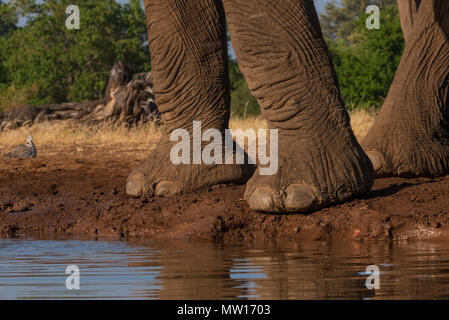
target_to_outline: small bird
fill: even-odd
[[[5,153],[5,157],[10,158],[17,158],[21,159],[34,158],[37,156],[37,150],[35,146],[33,141],[33,137],[31,135],[27,137],[26,144],[17,146],[13,151],[6,154]]]

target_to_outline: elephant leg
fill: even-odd
[[[253,172],[250,167],[243,165],[226,165],[214,164],[206,165],[194,160],[201,156],[202,142],[194,144],[193,126],[194,120],[201,124],[202,132],[211,129],[216,129],[224,139],[224,131],[228,125],[230,114],[229,82],[228,75],[226,25],[223,7],[220,0],[145,0],[145,6],[154,81],[154,95],[164,123],[163,137],[157,147],[141,165],[133,170],[128,178],[126,190],[130,196],[166,196],[198,190],[216,185],[244,184]],[[180,130],[188,134],[188,147],[182,151],[189,161],[180,163],[173,161],[172,152],[179,141],[179,133],[174,140],[171,136]]]
[[[376,174],[380,176],[441,176],[449,173],[449,23],[447,19],[449,15],[449,2],[441,0],[424,0],[420,1],[410,0],[413,5],[407,5],[407,0],[399,7],[406,45],[404,53],[396,75],[385,102],[376,121],[361,144],[372,160]]]
[[[260,166],[247,185],[245,197],[252,209],[268,212],[298,212],[321,208],[335,203],[344,201],[369,191],[373,181],[373,169],[370,161],[356,140],[350,126],[350,119],[340,95],[336,74],[323,38],[313,0],[294,0],[276,1],[254,0],[223,0],[232,41],[240,68],[245,76],[253,95],[257,98],[270,129],[278,129],[278,172],[273,175],[260,175]]]

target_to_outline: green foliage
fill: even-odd
[[[6,82],[6,72],[3,66],[4,58],[4,54],[2,54],[1,48],[3,48],[4,38],[11,31],[16,29],[17,17],[13,9],[8,6],[0,0],[0,90],[5,87],[4,83]]]
[[[5,35],[10,31],[16,29],[17,17],[14,11],[11,7],[6,5],[2,0],[0,0],[0,37]]]
[[[11,0],[7,5],[8,9],[28,18],[25,26],[9,33],[8,36],[0,37],[0,69],[5,77],[0,82],[19,89],[37,87],[37,92],[27,103],[37,104],[92,100],[103,96],[109,73],[114,63],[119,60],[126,61],[135,72],[150,71],[150,61],[149,52],[146,46],[146,30],[144,13],[139,0],[131,0],[129,4],[122,5],[113,0],[92,1],[88,0],[79,0],[75,3],[80,9],[80,30],[66,28],[66,8],[73,2],[69,0],[48,0],[43,2],[32,0]]]
[[[381,11],[387,8],[397,7],[397,0],[341,0],[340,4],[335,0],[333,0],[325,5],[326,13],[321,15],[321,24],[325,38],[331,40],[341,40],[346,42],[350,41],[349,37],[353,34],[354,29],[362,15],[364,15],[366,8],[370,5],[378,5]]]
[[[363,13],[359,14],[356,20],[351,20],[352,30],[351,34],[345,32],[347,24],[342,24],[341,29],[336,29],[336,34],[344,34],[344,36],[335,40],[326,38],[338,76],[341,93],[349,108],[359,107],[363,108],[380,107],[387,95],[403,53],[404,41],[397,7],[393,5],[381,7],[380,15],[381,21],[380,29],[367,30],[365,22],[369,15]]]
[[[6,111],[14,109],[24,105],[31,99],[34,97],[37,92],[37,87],[33,86],[30,88],[24,88],[18,89],[13,86],[8,87],[4,86],[0,86],[0,111]]]
[[[260,114],[260,108],[258,104],[257,99],[252,95],[244,78],[237,64],[232,58],[229,62],[229,71],[231,87],[231,112],[233,116],[242,117],[251,116],[255,116]]]
[[[135,72],[150,71],[150,59],[146,41],[145,17],[139,0],[131,0],[129,4],[122,5],[113,0],[79,0],[75,3],[81,8],[81,30],[67,30],[65,24],[67,17],[65,10],[68,5],[72,4],[70,0],[11,0],[7,2],[0,0],[0,109],[14,107],[14,99],[22,103],[40,104],[92,100],[103,96],[109,72],[116,61],[123,60],[129,63]],[[334,1],[327,5],[326,12],[321,18],[322,27],[337,71],[342,95],[349,106],[354,105],[380,106],[388,91],[402,54],[404,44],[395,0],[341,0],[341,5]],[[235,61],[231,59],[229,65],[231,88],[231,110],[234,116],[258,115],[260,109]],[[365,26],[365,9],[370,4],[379,5],[381,10],[381,30],[367,30]],[[17,28],[18,16],[27,18],[27,25]]]
[[[253,96],[252,96],[250,91],[246,82],[242,83],[243,84],[231,92],[231,111],[234,116],[241,117],[252,116],[256,116],[260,114],[260,108],[258,104],[257,99]]]

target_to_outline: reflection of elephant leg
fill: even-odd
[[[160,143],[147,159],[128,176],[127,193],[133,196],[169,196],[174,194],[196,190],[219,184],[245,183],[252,173],[244,165],[202,165],[192,161],[192,154],[200,152],[199,147],[192,143],[193,121],[200,121],[203,133],[208,129],[217,129],[224,140],[224,131],[228,126],[230,111],[229,83],[228,74],[226,25],[221,0],[145,0],[154,86],[154,93],[164,124],[165,131]],[[175,143],[170,141],[170,135],[177,129],[182,129],[189,133],[190,146],[187,158],[191,164],[173,164],[171,157],[172,147],[179,142],[177,134]]]
[[[318,18],[312,0],[265,1],[261,0],[223,0],[232,40],[240,68],[245,76],[253,94],[258,100],[270,129],[279,129],[279,171],[273,176],[263,176],[259,174],[260,167],[248,183],[245,197],[253,209],[264,211],[302,211],[318,208],[349,199],[370,190],[372,183],[372,165],[356,140],[350,127],[349,117],[339,93],[337,78],[327,49],[321,33]]]
[[[213,243],[202,243],[176,242],[166,250],[162,247],[162,254],[159,258],[163,268],[161,272],[162,286],[163,288],[160,293],[159,299],[193,299],[198,300],[209,299],[231,299],[242,295],[246,292],[244,288],[239,288],[239,282],[230,278],[230,273],[233,263],[225,253]],[[176,251],[176,255],[172,254]]]

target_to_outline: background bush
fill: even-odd
[[[73,1],[67,0],[47,0],[43,3],[32,0],[12,0],[5,4],[0,4],[1,21],[12,21],[17,24],[19,15],[28,18],[25,26],[18,28],[0,26],[0,88],[3,94],[10,92],[9,87],[19,90],[35,89],[34,95],[27,97],[26,102],[32,104],[57,103],[69,101],[81,101],[98,99],[103,96],[110,70],[117,60],[125,60],[137,72],[149,71],[150,67],[150,59],[146,42],[147,38],[144,13],[139,0],[131,0],[129,4],[122,5],[113,0],[94,1],[90,0],[76,0],[81,12],[81,25],[79,30],[68,30],[65,25],[67,17],[66,8]]]
[[[325,29],[326,39],[337,73],[342,96],[348,108],[379,108],[387,95],[404,50],[404,41],[400,23],[398,10],[395,1],[393,3],[380,5],[381,13],[381,24],[379,30],[368,30],[364,24],[368,15],[364,13],[365,6],[358,16],[352,16],[353,20],[341,22],[337,18],[345,15],[336,13],[335,3],[329,3],[325,21],[330,21],[333,16],[335,21],[331,26],[342,26],[337,28],[333,27],[329,30]],[[345,7],[337,7],[337,13],[339,9],[346,13]],[[343,4],[349,4],[356,1],[344,1]]]
[[[132,0],[127,4],[120,4],[113,0],[76,0],[81,12],[81,30],[67,30],[64,23],[67,18],[66,7],[71,4],[71,0],[47,0],[43,2],[34,0],[0,0],[0,110],[13,108],[26,103],[38,105],[49,103],[94,100],[103,96],[109,73],[114,63],[120,59],[129,63],[135,73],[150,71],[150,56],[148,51],[144,9],[139,0]],[[338,75],[342,95],[349,108],[379,108],[388,92],[402,54],[404,45],[397,8],[396,0],[342,0],[328,3],[325,12],[321,17],[322,28]],[[231,111],[234,116],[245,116],[258,115],[260,111],[257,101],[251,94],[235,60],[231,56],[229,64],[231,87]],[[379,5],[381,10],[381,30],[367,30],[365,26],[366,15],[365,10],[369,4]],[[25,17],[27,22],[18,24],[19,17]]]

